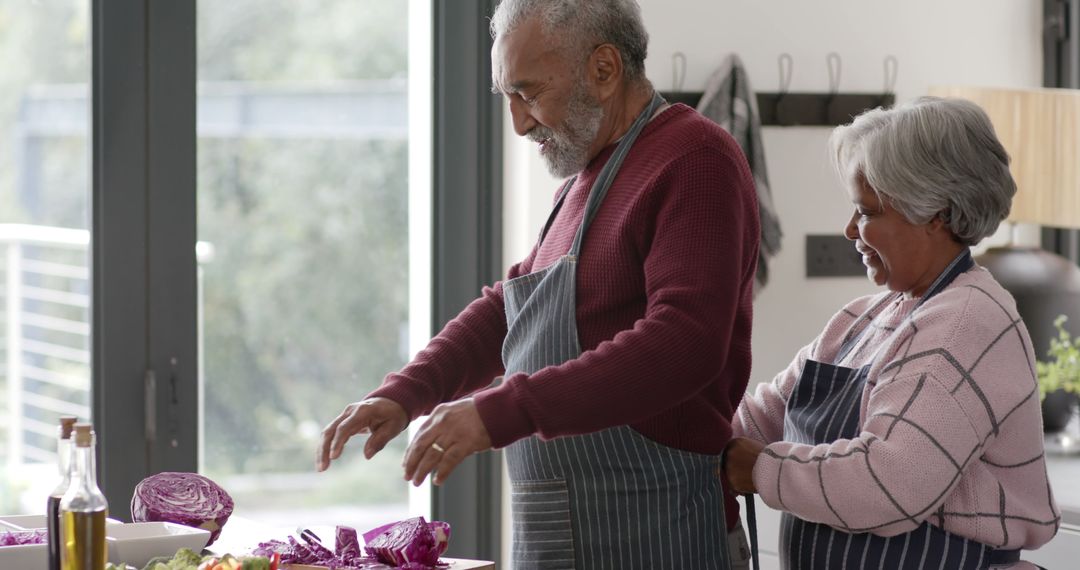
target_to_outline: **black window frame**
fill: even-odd
[[[99,481],[116,517],[129,521],[127,508],[134,486],[148,474],[163,471],[198,471],[198,388],[196,218],[196,0],[91,0],[92,56],[91,232],[92,238],[92,407],[99,443]],[[438,330],[501,273],[502,231],[501,113],[499,99],[490,93],[490,37],[486,28],[496,0],[432,0],[434,74],[433,223],[433,330]],[[500,553],[501,456],[496,452],[469,458],[442,488],[433,488],[432,513],[455,526],[450,554],[496,560]]]
[[[1044,14],[1043,36],[1044,68],[1043,87],[1058,88],[1080,89],[1080,0],[1043,0]],[[1041,232],[1042,248],[1060,255],[1080,265],[1080,230],[1044,227]]]

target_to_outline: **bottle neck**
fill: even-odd
[[[73,462],[72,467],[69,472],[72,486],[97,490],[95,455],[93,446],[88,447],[75,447],[71,457]]]
[[[72,464],[72,443],[70,439],[59,439],[57,447],[58,469],[62,480],[66,482],[70,480]]]
[[[63,495],[60,502],[60,512],[71,512],[94,513],[101,511],[107,512],[108,502],[97,486],[94,447],[92,439],[87,447],[80,446],[73,442],[75,446],[72,455],[71,481],[68,488]]]

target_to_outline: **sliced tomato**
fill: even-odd
[[[280,562],[280,554],[277,552],[273,552],[270,557],[270,570],[278,570]]]

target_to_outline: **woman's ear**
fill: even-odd
[[[942,231],[951,235],[951,231],[948,226],[949,224],[949,211],[945,210],[934,217],[927,225],[927,232],[933,234]]]

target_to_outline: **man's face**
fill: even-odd
[[[549,171],[556,177],[567,177],[581,172],[593,157],[591,148],[596,140],[604,115],[603,107],[591,94],[585,72],[585,62],[569,59],[560,46],[545,35],[538,21],[534,19],[522,24],[514,30],[499,37],[492,51],[493,82],[495,89],[507,98],[516,133],[536,143]]]

